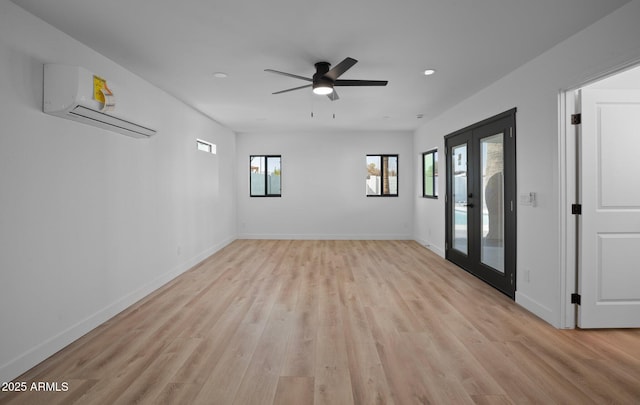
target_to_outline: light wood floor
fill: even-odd
[[[16,381],[68,382],[68,392],[0,394],[0,403],[19,404],[297,404],[501,404],[556,403],[569,404],[640,403],[640,330],[559,331],[518,307],[516,303],[412,241],[284,241],[238,240],[196,267],[20,377]]]

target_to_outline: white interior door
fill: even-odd
[[[580,96],[581,119],[580,174],[582,214],[580,218],[579,263],[579,292],[581,296],[581,304],[578,308],[578,327],[586,328],[640,327],[640,90],[608,90],[582,89]]]

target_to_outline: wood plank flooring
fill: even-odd
[[[640,330],[557,330],[522,309],[500,293],[412,241],[304,241],[238,240],[15,380],[68,383],[67,392],[0,393],[1,404],[325,404],[573,404],[640,404]]]

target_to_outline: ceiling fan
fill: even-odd
[[[315,94],[326,95],[333,101],[339,99],[337,92],[334,90],[334,86],[386,86],[389,81],[377,80],[343,80],[338,78],[354,65],[358,60],[348,57],[330,69],[331,64],[327,62],[321,62],[315,63],[316,73],[310,78],[293,74],[270,69],[265,69],[265,71],[311,82],[310,84],[276,92],[272,94],[279,94],[296,90],[312,87]]]

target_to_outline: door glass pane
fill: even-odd
[[[469,225],[468,221],[467,190],[467,144],[452,147],[452,156],[453,190],[453,195],[452,214],[454,231],[453,238],[453,248],[468,255],[468,231]]]
[[[481,226],[481,262],[499,271],[504,273],[504,205],[503,158],[503,133],[483,138],[480,144],[482,179],[481,196],[482,205]]]

